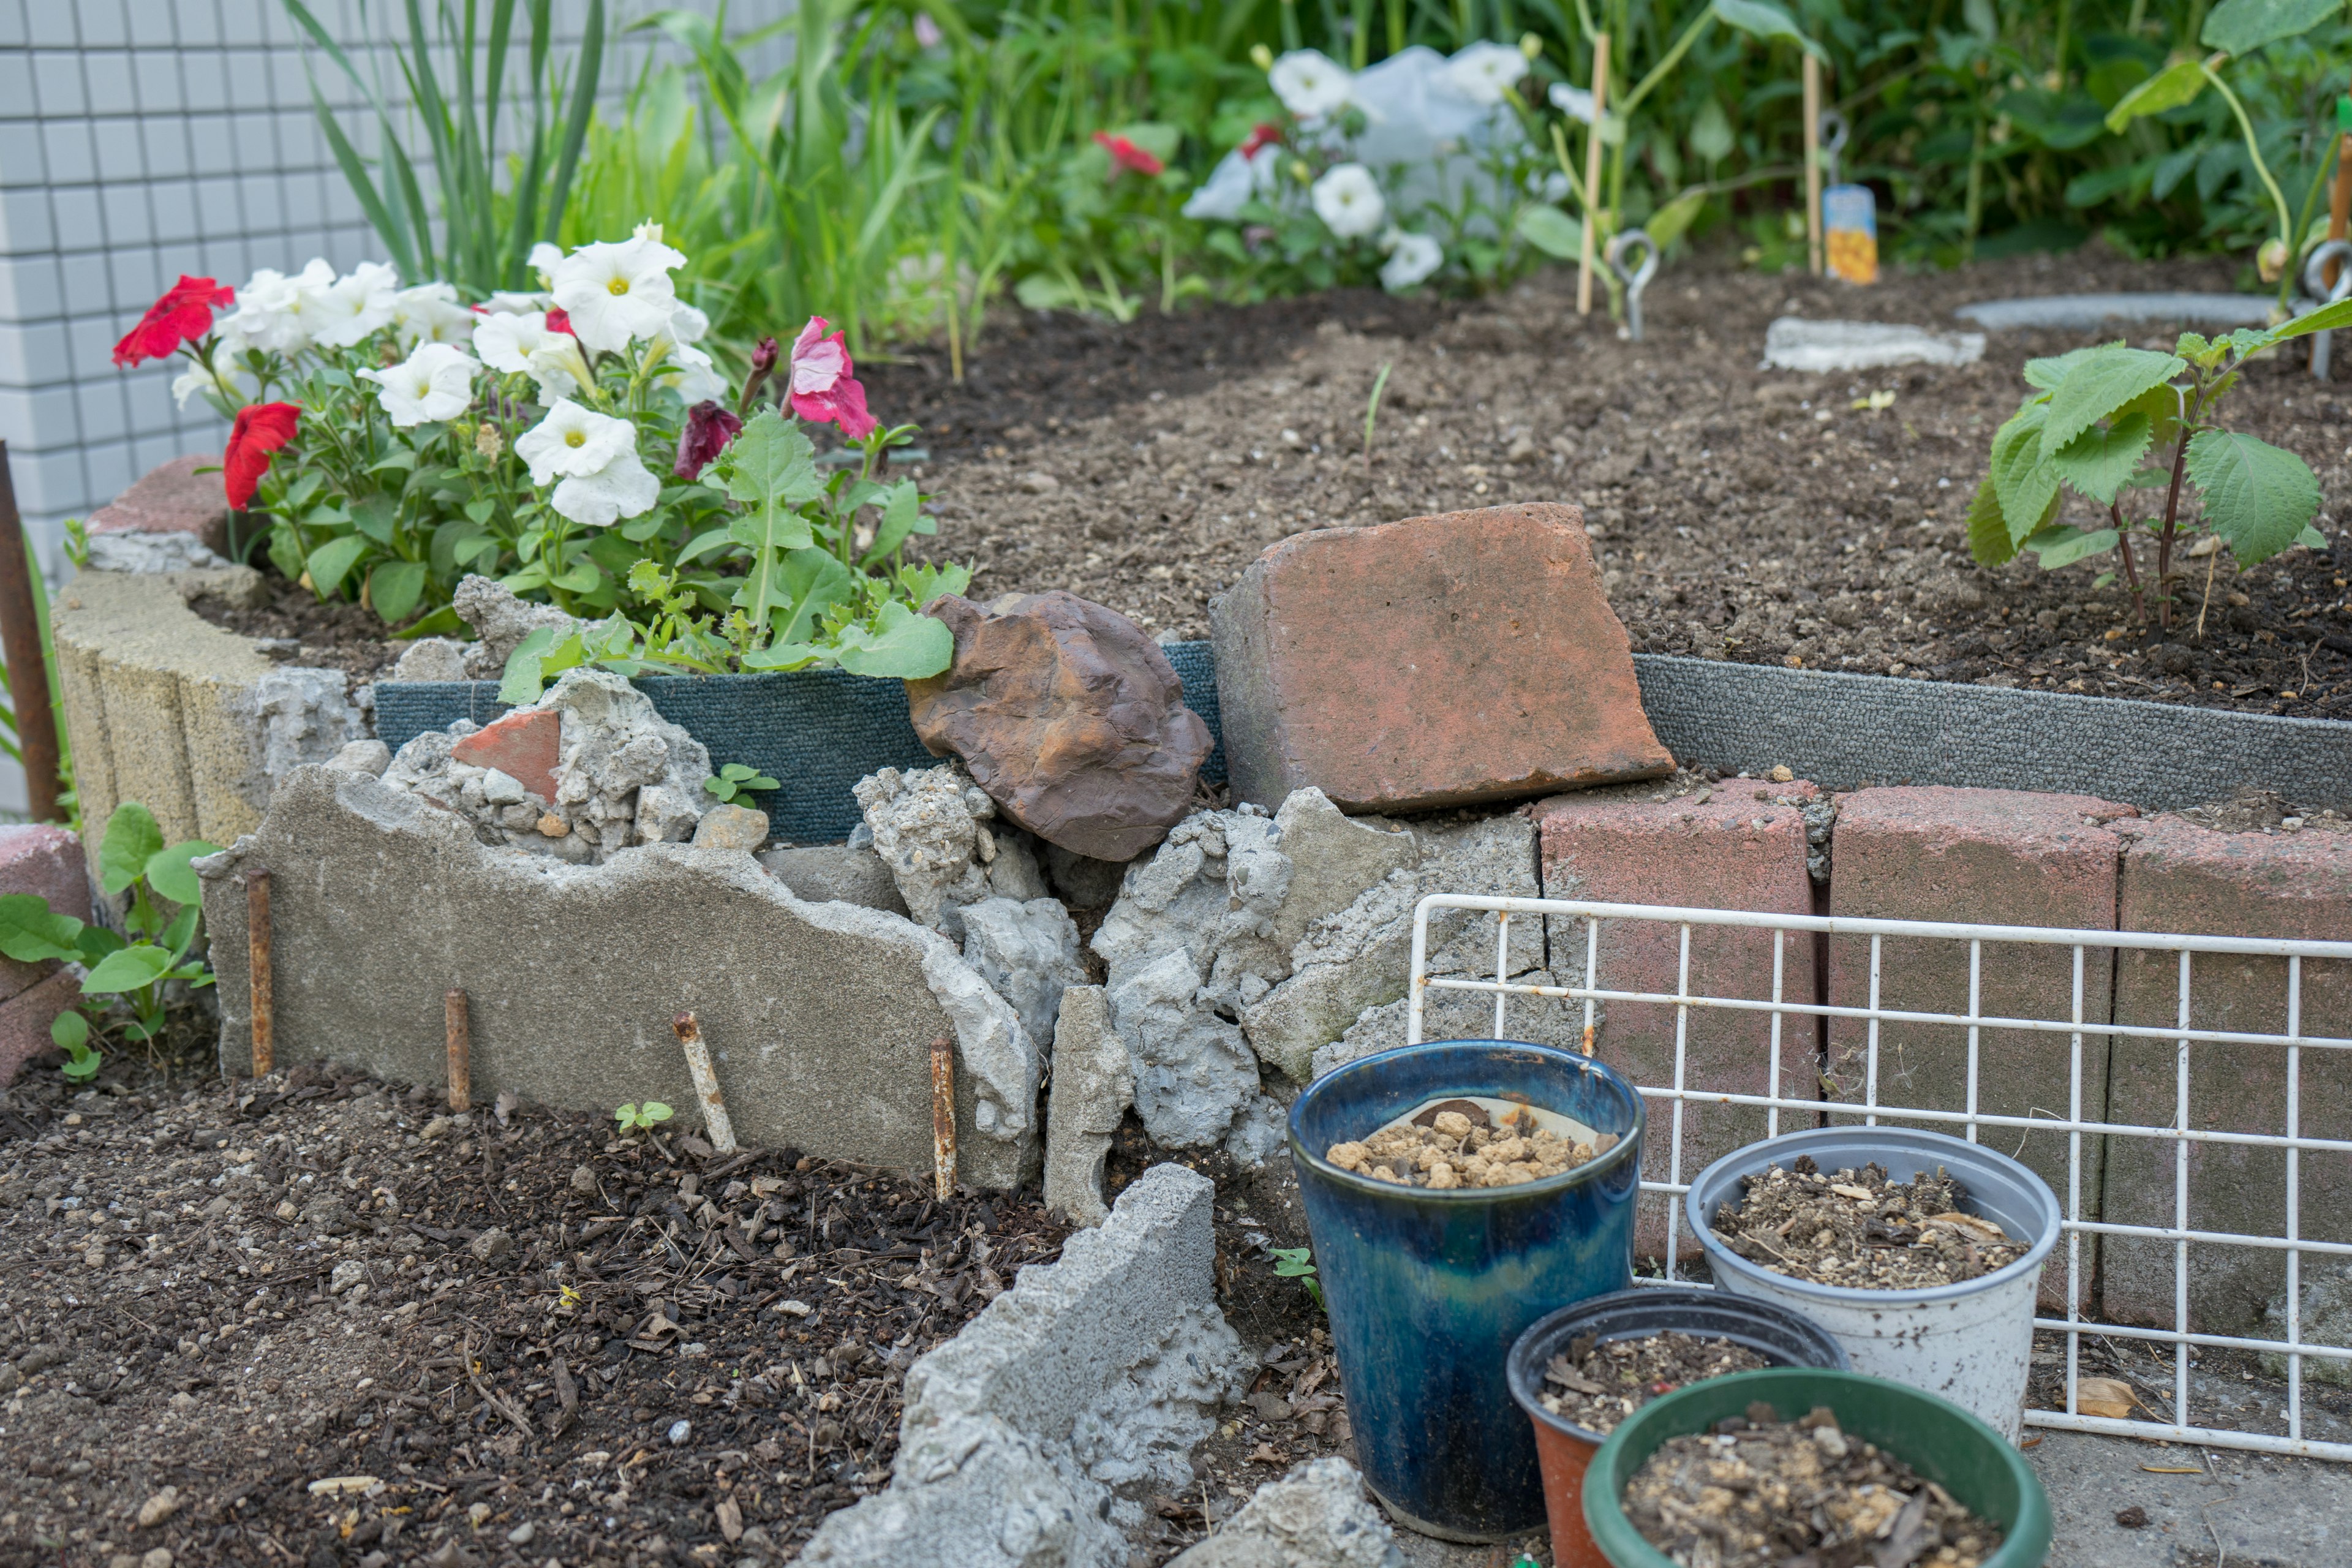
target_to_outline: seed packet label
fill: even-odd
[[[1528,1136],[1541,1129],[1570,1142],[1594,1143],[1599,1135],[1598,1131],[1568,1115],[1519,1102],[1482,1096],[1446,1096],[1428,1100],[1383,1125],[1379,1131],[1407,1128],[1416,1118],[1433,1107],[1466,1100],[1486,1110],[1496,1126]]]
[[[1873,284],[1879,277],[1875,234],[1874,194],[1867,185],[1839,184],[1827,189],[1822,195],[1826,266],[1832,274],[1854,284]]]

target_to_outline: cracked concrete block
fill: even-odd
[[[1236,1116],[1259,1092],[1258,1061],[1238,1026],[1209,1009],[1193,1005],[1202,978],[1189,951],[1180,948],[1140,968],[1108,989],[1112,1023],[1135,1059],[1135,1108],[1152,1141],[1165,1147],[1201,1147],[1223,1141]]]
[[[879,910],[799,900],[742,853],[666,843],[641,847],[599,866],[576,866],[481,842],[457,815],[360,773],[305,766],[284,781],[256,832],[199,864],[220,989],[223,1071],[242,1077],[250,1065],[245,897],[233,878],[247,864],[272,868],[278,1060],[334,1059],[395,1081],[438,1083],[446,1077],[443,993],[462,986],[471,999],[473,1091],[486,1100],[509,1089],[529,1100],[602,1114],[625,1100],[698,1104],[669,1024],[681,1006],[699,1012],[738,1135],[749,1146],[785,1146],[923,1175],[931,1170],[929,1042],[944,1034],[957,1043],[957,1115],[962,1176],[979,1185],[1010,1187],[1036,1172],[1038,1054],[1015,1015],[942,938]]]
[[[1345,816],[1318,787],[1296,789],[1281,802],[1274,816],[1279,849],[1291,862],[1290,884],[1276,919],[1272,940],[1286,953],[1295,947],[1316,921],[1346,909],[1364,892],[1395,872],[1413,869],[1420,861],[1419,847],[1412,832],[1377,819],[1359,820]]]
[[[163,535],[184,535],[210,552],[226,552],[229,514],[218,455],[193,454],[175,458],[150,469],[107,505],[90,514],[86,527],[94,547],[98,539]]]
[[[1499,1038],[1576,1049],[1581,1043],[1580,1007],[1548,998],[1512,996],[1507,1000],[1501,1027],[1496,1027],[1493,994],[1432,989],[1425,999],[1423,1040]],[[1316,1049],[1311,1058],[1312,1077],[1318,1079],[1342,1065],[1407,1043],[1409,998],[1402,998],[1365,1009],[1337,1039]],[[1560,984],[1549,969],[1538,969],[1512,977],[1524,984],[1541,986]]]
[[[965,931],[964,958],[1014,1008],[1034,1041],[1052,1041],[1065,989],[1087,984],[1087,973],[1078,955],[1078,932],[1073,921],[1058,900],[1045,897],[1022,902],[1007,898],[988,898],[961,910]]]
[[[812,902],[841,901],[906,916],[908,909],[885,865],[869,846],[824,845],[781,847],[758,853],[756,860],[797,897]]]
[[[1298,1465],[1281,1479],[1262,1484],[1247,1504],[1212,1535],[1172,1559],[1167,1568],[1404,1568],[1406,1561],[1388,1522],[1370,1500],[1360,1473],[1344,1459],[1327,1456]]]
[[[1136,1084],[1133,1065],[1126,1046],[1112,1028],[1106,994],[1099,985],[1073,985],[1063,993],[1054,1040],[1053,1068],[1046,1131],[1044,1202],[1081,1226],[1098,1226],[1109,1214],[1102,1195],[1105,1161],[1114,1134],[1133,1100]]]
[[[859,782],[853,791],[861,806],[875,851],[887,868],[914,921],[961,940],[961,909],[994,896],[1024,902],[1051,896],[1025,834],[1007,825],[988,826],[996,816],[995,804],[954,762],[910,773],[888,767]]]
[[[91,533],[84,566],[86,570],[133,574],[158,574],[226,568],[234,563],[206,546],[195,533],[184,531]]]
[[[544,626],[555,630],[559,640],[586,624],[553,606],[522,600],[499,582],[478,574],[463,577],[453,594],[452,605],[459,617],[476,631],[478,641],[463,647],[466,679],[496,680],[501,679],[510,653],[533,631]]]
[[[1262,1058],[1298,1082],[1309,1079],[1313,1052],[1339,1037],[1363,1010],[1398,999],[1405,993],[1410,962],[1412,910],[1419,895],[1419,879],[1412,870],[1394,870],[1344,910],[1314,921],[1293,950],[1293,974],[1241,1016],[1250,1045]]]

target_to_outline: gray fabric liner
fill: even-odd
[[[2137,321],[2183,322],[2231,326],[2258,326],[2266,321],[2273,300],[2269,295],[2178,292],[2075,294],[1979,302],[1958,308],[1954,315],[1994,331],[2031,328],[2095,330],[2107,324]]]
[[[2245,785],[2273,789],[2298,805],[2352,809],[2352,722],[2254,714],[2114,699],[1778,668],[1662,655],[1633,656],[1644,705],[1659,739],[1682,763],[1761,773],[1779,764],[1829,789],[1907,783],[2084,794],[2160,811],[2223,799]],[[901,684],[826,671],[646,679],[640,683],[658,711],[704,742],[717,764],[740,761],[781,780],[782,789],[760,799],[779,836],[799,843],[839,841],[861,820],[850,786],[881,766],[926,767],[936,762],[913,733]],[[505,711],[492,682],[377,682],[376,733],[395,750],[420,732],[464,717],[483,723]],[[1198,640],[1164,647],[1192,707],[1221,741],[1202,772],[1209,783],[1225,779],[1212,643]]]

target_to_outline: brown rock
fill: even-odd
[[[1226,761],[1236,799],[1273,806],[1296,789],[1314,784],[1345,811],[1415,810],[1498,800],[1661,775],[1674,765],[1645,718],[1624,631],[1603,596],[1577,507],[1521,504],[1297,534],[1265,550],[1213,610]]]
[[[955,661],[943,676],[907,682],[913,727],[932,752],[961,756],[975,780],[1011,819],[1049,843],[1097,859],[1125,861],[1157,844],[1189,807],[1200,767],[1213,745],[1206,724],[1183,705],[1181,684],[1162,652],[1127,616],[1057,590],[1001,602],[997,614],[951,595],[927,607],[956,635]]]
[[[87,527],[89,533],[191,531],[215,552],[226,553],[228,510],[217,455],[189,455],[172,459],[149,471],[109,504],[91,515]],[[214,470],[201,475],[194,471],[200,467]]]

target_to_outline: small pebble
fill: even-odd
[[[690,1420],[681,1419],[673,1424],[668,1429],[667,1439],[672,1446],[682,1446],[687,1442],[691,1431]]]
[[[528,1544],[533,1539],[534,1528],[532,1521],[524,1521],[509,1531],[506,1538],[509,1543],[519,1546]]]

